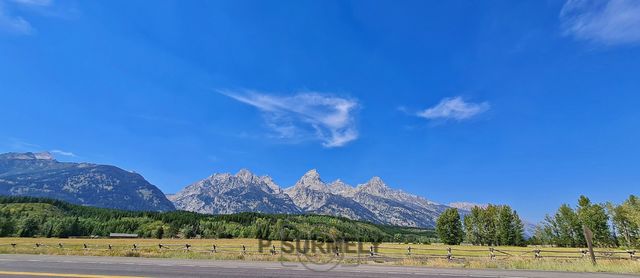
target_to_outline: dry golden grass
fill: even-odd
[[[415,255],[447,255],[447,248],[451,248],[453,257],[490,257],[490,246],[477,246],[469,245],[449,246],[438,244],[427,245],[415,244],[389,243],[384,243],[380,245],[381,251],[387,254],[395,254],[404,255],[408,253],[408,247],[412,248],[411,253]],[[518,256],[525,257],[534,257],[533,249],[540,249],[543,257],[561,256],[565,257],[569,256],[572,257],[581,258],[580,248],[544,247],[536,247],[532,246],[526,247],[504,246],[493,247],[496,257]],[[623,249],[595,248],[596,253],[605,252],[623,252],[611,255],[617,258],[627,258],[630,256],[625,253]]]
[[[231,260],[270,261],[324,261],[337,260],[333,253],[311,253],[307,256],[293,253],[272,255],[269,247],[265,247],[262,254],[258,252],[259,240],[253,239],[95,239],[21,238],[0,238],[0,253],[9,254],[83,255],[90,256],[124,256],[166,258]],[[360,254],[354,253],[346,254],[341,263],[358,263],[439,267],[513,269],[549,270],[556,271],[633,273],[640,273],[640,261],[624,259],[600,259],[597,265],[593,266],[588,259],[582,258],[578,248],[541,248],[543,258],[535,260],[533,251],[537,247],[496,247],[495,249],[510,254],[508,255],[495,251],[496,259],[490,259],[489,246],[452,246],[453,261],[446,259],[448,245],[424,245],[385,243],[378,245],[377,254],[386,258],[370,258],[368,253],[370,244],[364,243]],[[572,256],[577,257],[572,259],[551,258],[552,255],[559,256]],[[267,246],[276,245],[276,250],[280,250],[280,242],[274,241]],[[614,254],[617,258],[628,257],[628,254]],[[621,250],[597,249],[597,251],[623,251]],[[211,252],[215,243],[217,252]],[[411,247],[411,256],[408,256],[408,247]],[[566,252],[568,253],[551,253],[547,251]],[[189,250],[185,248],[186,243],[190,245]],[[17,247],[12,247],[10,243],[15,243]],[[112,249],[108,249],[108,244],[112,244]],[[242,251],[243,244],[247,250]],[[159,243],[165,247],[159,248]],[[135,243],[137,248],[132,248]],[[88,248],[84,248],[85,243]]]
[[[600,272],[623,273],[640,273],[640,262],[628,260],[599,260],[596,266],[592,265],[589,260],[577,259],[560,259],[544,258],[540,259],[522,258],[497,259],[493,260],[486,258],[479,258],[448,261],[447,259],[436,258],[423,260],[409,259],[404,259],[400,261],[394,262],[394,264],[405,266],[409,265],[414,266],[420,266],[444,268],[464,268],[487,269],[505,269],[559,271],[582,272]]]

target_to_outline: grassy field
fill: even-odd
[[[578,249],[572,248],[501,247],[496,247],[493,253],[496,257],[491,259],[490,248],[481,246],[450,246],[453,259],[447,260],[448,246],[440,245],[423,245],[387,243],[376,246],[374,258],[369,256],[370,244],[365,242],[359,249],[355,244],[348,247],[341,246],[340,256],[335,255],[333,246],[317,243],[318,249],[314,251],[311,245],[307,246],[309,251],[304,254],[304,248],[289,249],[277,242],[264,242],[254,239],[98,239],[18,238],[0,238],[0,253],[9,254],[15,253],[30,254],[112,256],[200,259],[280,261],[293,261],[316,262],[339,261],[346,264],[354,264],[358,263],[405,265],[433,267],[484,268],[511,269],[527,269],[589,272],[640,273],[640,261],[626,259],[630,256],[621,250],[598,249],[599,260],[597,266],[592,266],[587,257],[583,258]],[[535,249],[540,249],[541,258],[535,259]],[[258,247],[260,243],[264,245],[261,253]],[[275,244],[276,254],[270,253]],[[217,252],[212,252],[214,244]]]

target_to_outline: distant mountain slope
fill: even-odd
[[[0,155],[0,195],[43,197],[63,200],[76,204],[117,209],[155,211],[169,211],[175,209],[173,205],[156,186],[152,185],[139,174],[126,171],[115,166],[78,163],[58,162],[50,153],[6,153]]]
[[[242,212],[283,213],[287,214],[300,213],[299,209],[287,195],[267,176],[260,177],[256,176],[247,170],[242,170],[235,175],[227,174],[216,174],[188,186],[176,194],[170,197],[178,209],[202,213],[217,214],[228,214]]]
[[[461,210],[470,211],[475,207],[485,208],[489,205],[487,204],[481,204],[469,202],[452,202],[454,203],[449,203],[448,206],[460,209]]]
[[[392,189],[385,184],[380,177],[374,177],[366,183],[360,185],[355,189],[354,200],[366,207],[382,219],[382,223],[393,225],[419,227],[434,227],[436,218],[449,207],[429,201],[424,198],[401,191]]]

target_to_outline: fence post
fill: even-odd
[[[491,260],[495,259],[496,256],[495,255],[494,250],[496,250],[492,247],[489,248],[490,254],[490,259],[493,259]]]
[[[593,249],[593,234],[591,230],[585,225],[583,225],[583,228],[584,236],[586,240],[590,255],[591,255],[591,260],[593,265],[596,265],[596,258]]]
[[[582,254],[582,258],[586,257],[586,255],[588,252],[588,250],[584,249],[580,249],[580,253]]]
[[[452,252],[451,247],[448,247],[447,250],[447,258],[448,260],[452,260]]]

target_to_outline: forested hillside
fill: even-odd
[[[35,237],[106,236],[110,233],[136,233],[143,237],[156,238],[169,238],[173,237],[192,238],[196,237],[211,238],[248,238],[271,239],[313,239],[330,241],[335,239],[355,241],[372,241],[427,242],[434,236],[433,231],[423,229],[378,225],[337,217],[314,215],[296,215],[244,213],[225,215],[208,215],[182,211],[162,212],[149,212],[127,211],[81,206],[57,200],[27,197],[4,197],[0,198],[0,236]]]

